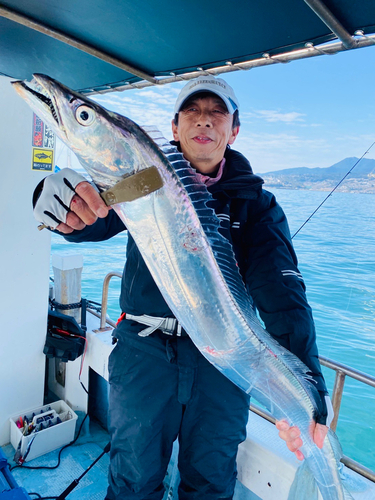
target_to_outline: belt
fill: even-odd
[[[135,321],[141,324],[147,325],[149,327],[137,333],[139,336],[144,337],[148,336],[157,330],[161,330],[164,333],[168,335],[179,336],[187,336],[181,325],[176,318],[165,318],[146,315],[137,316],[127,313],[125,315],[126,319]]]

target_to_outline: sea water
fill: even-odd
[[[299,262],[299,267],[304,277],[309,302],[313,309],[320,354],[356,369],[375,376],[375,196],[367,194],[334,193],[297,235],[293,239]],[[347,377],[337,431],[344,453],[375,471],[375,389]],[[107,242],[71,244],[58,236],[52,234],[52,253],[81,253],[85,259],[82,279],[82,296],[93,301],[101,302],[103,278],[111,271],[122,272],[124,266],[127,237],[125,231]],[[292,236],[325,198],[328,193],[313,191],[272,189],[287,215]],[[108,315],[115,321],[120,313],[118,302],[120,290],[120,280],[113,277],[109,290]],[[334,373],[324,367],[323,371],[331,393],[334,381]]]

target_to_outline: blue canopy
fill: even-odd
[[[320,45],[335,40],[334,50],[344,50],[374,43],[373,33],[375,25],[375,2],[371,0],[323,0],[237,0],[233,3],[221,0],[93,0],[8,0],[0,4],[0,74],[17,79],[31,79],[32,73],[44,73],[79,91],[88,92],[116,88],[139,82],[150,84],[169,82],[183,74],[186,79],[206,70],[215,73],[282,61],[303,56],[304,51],[317,51]]]

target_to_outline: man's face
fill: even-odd
[[[215,172],[224,156],[224,154],[227,144],[233,144],[239,131],[239,126],[232,130],[233,115],[229,114],[223,101],[218,97],[212,94],[210,96],[193,98],[188,101],[188,107],[184,106],[183,110],[180,110],[177,127],[172,120],[172,129],[174,140],[180,142],[181,149],[185,157],[197,170],[203,174],[209,174]]]

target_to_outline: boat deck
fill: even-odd
[[[112,349],[111,331],[98,331],[99,318],[88,314],[87,319],[87,327],[88,348],[82,378],[85,385],[90,387],[90,394],[97,393],[105,394],[97,399],[91,413],[89,404],[89,415],[94,415],[99,419],[87,418],[75,443],[62,451],[60,467],[52,470],[40,469],[35,470],[16,468],[11,472],[16,482],[28,492],[38,494],[29,496],[32,499],[49,497],[56,498],[76,479],[83,473],[102,452],[109,441],[109,435],[99,422],[106,422],[106,401],[108,373],[108,357]],[[238,479],[234,496],[235,500],[288,500],[289,490],[300,462],[289,452],[273,424],[250,410],[246,441],[240,445],[238,456]],[[68,496],[69,500],[104,500],[107,489],[108,479],[109,454],[105,454],[85,476]],[[86,396],[78,380],[80,359],[67,364],[66,392],[56,397],[70,401],[78,415],[76,435],[81,426],[85,413],[76,409],[85,407],[83,395]],[[342,471],[344,482],[349,488],[354,500],[375,500],[375,483],[350,470],[342,464]],[[165,480],[165,494],[163,500],[178,500],[177,492],[179,477],[177,465],[178,446],[175,445],[172,457]],[[57,464],[59,451],[55,450],[28,462],[24,465],[35,467],[52,466]],[[11,467],[15,465],[13,458],[15,451],[11,444],[1,448]],[[47,402],[52,402],[60,386],[49,376],[50,397]],[[96,377],[90,378],[90,373]],[[52,368],[50,375],[55,372]]]
[[[290,486],[299,463],[277,436],[277,432],[274,426],[260,417],[250,412],[248,428],[248,438],[240,447],[238,458],[238,478],[234,500],[287,500]],[[61,453],[61,462],[58,468],[52,470],[16,468],[11,472],[19,486],[24,488],[29,494],[36,493],[43,497],[57,497],[69,486],[72,481],[80,476],[102,452],[109,441],[108,433],[94,420],[87,419],[83,425],[80,435],[75,443]],[[109,457],[106,453],[82,479],[76,487],[69,495],[69,500],[104,500],[106,492]],[[375,496],[375,484],[343,466],[343,474],[355,500],[373,500]],[[179,478],[176,460],[178,450],[176,445],[165,481],[166,491],[163,500],[177,500],[177,487]],[[35,467],[56,465],[58,458],[58,449],[25,464]],[[2,448],[10,465],[13,465],[14,448],[10,444]],[[83,419],[83,412],[78,412],[77,433]],[[36,495],[30,495],[31,499],[40,498]]]

